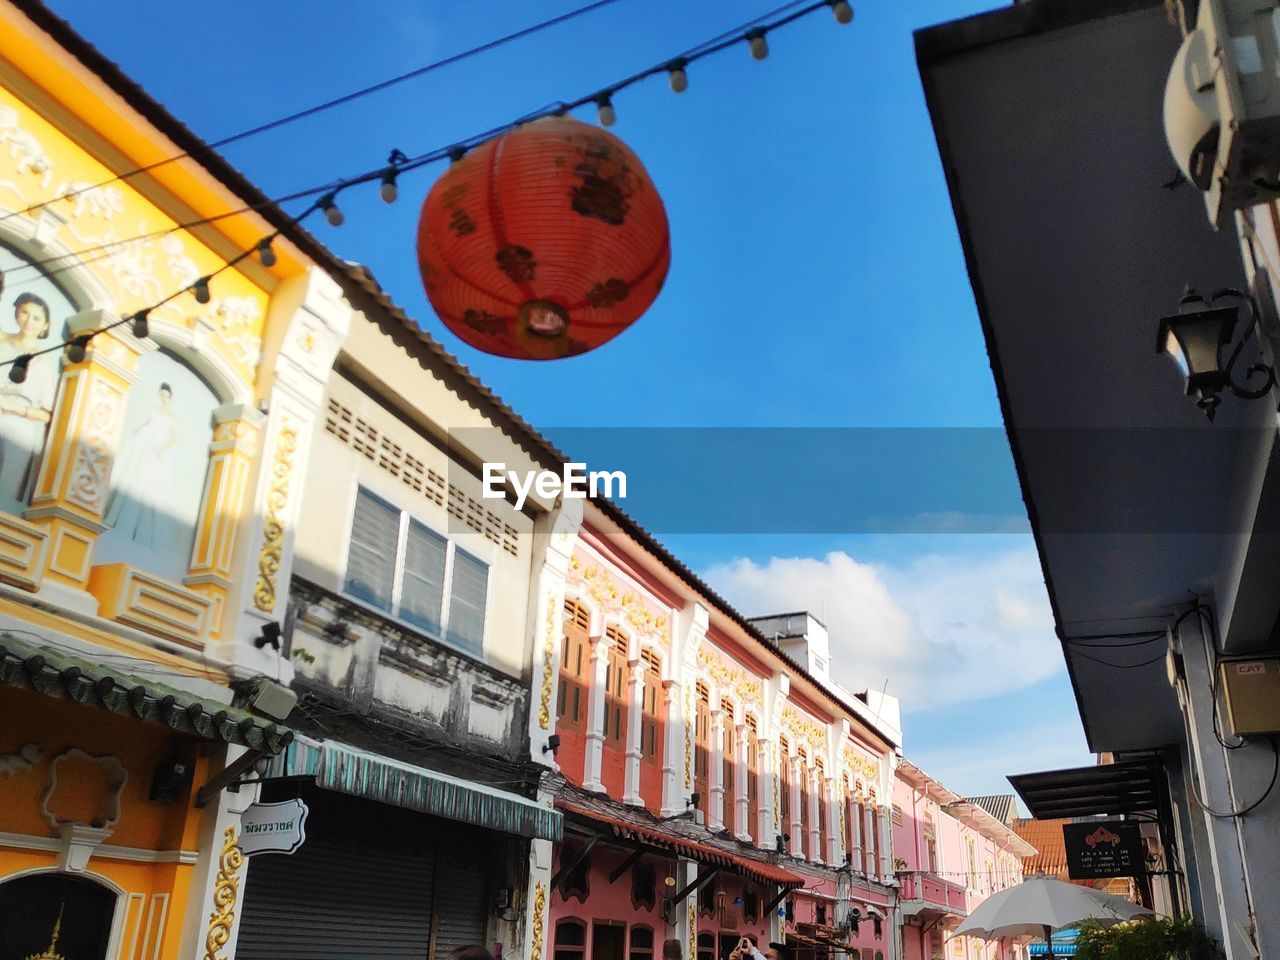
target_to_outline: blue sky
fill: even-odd
[[[525,417],[589,460],[608,448],[625,460],[625,446],[578,427],[1000,427],[1000,414],[914,59],[912,30],[993,6],[978,0],[859,3],[849,27],[822,10],[770,37],[770,58],[758,64],[739,46],[689,68],[689,91],[677,97],[659,77],[615,96],[619,134],[641,155],[667,204],[673,239],[672,270],[659,301],[630,331],[586,357],[537,365],[486,357],[458,342],[434,318],[421,291],[413,249],[418,207],[437,171],[429,168],[402,179],[400,203],[386,207],[372,188],[343,196],[346,226],[308,225],[341,256],[367,264],[391,294]],[[962,793],[1003,792],[1005,773],[1089,762],[1052,628],[1033,548],[1027,535],[869,533],[867,524],[848,522],[829,533],[816,521],[803,536],[764,530],[731,534],[732,524],[654,531],[751,615],[763,604],[823,606],[833,633],[838,679],[856,688],[884,685],[906,697],[908,751],[916,761]],[[198,133],[211,141],[414,68],[581,5],[582,0],[418,4],[316,0],[304,6],[233,0],[205,8],[127,1],[51,0],[51,5]],[[227,148],[226,155],[273,196],[382,164],[393,147],[412,155],[442,147],[560,99],[576,98],[771,9],[769,0],[622,0],[569,24],[337,110]],[[980,470],[936,472],[955,479],[957,510],[986,501],[990,486],[1008,515],[1023,520],[1006,448],[984,443]],[[831,499],[848,489],[915,490],[922,467],[916,459],[885,456],[853,485],[830,478]],[[661,517],[662,501],[633,484],[625,507],[638,518]],[[767,447],[716,468],[731,478],[771,459]],[[909,516],[921,505],[904,495],[895,511]]]

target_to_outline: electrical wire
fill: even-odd
[[[209,147],[216,149],[233,144],[363,98],[466,60],[613,4],[619,0],[597,0],[584,6],[401,74],[209,143]],[[1,216],[0,223],[15,216],[33,212],[60,200],[73,198],[81,194],[122,181],[190,157],[189,153],[184,152],[116,175],[104,181],[79,188],[56,197]]]
[[[1152,658],[1134,663],[1117,663],[1096,657],[1077,651],[1072,655],[1081,659],[1088,660],[1101,665],[1118,669],[1135,669],[1151,665],[1165,660],[1167,655],[1163,653]]]
[[[1201,796],[1198,777],[1191,752],[1190,741],[1186,743],[1191,774],[1190,781],[1194,798],[1203,811],[1215,819],[1234,819],[1242,817],[1254,810],[1271,794],[1280,775],[1280,745],[1274,735],[1270,739],[1273,755],[1273,767],[1268,784],[1260,796],[1251,803],[1239,809],[1230,811],[1216,811]]]
[[[251,212],[256,212],[310,197],[333,195],[382,177],[391,170],[398,175],[447,159],[522,125],[543,118],[578,109],[670,69],[676,62],[686,66],[744,41],[746,34],[757,28],[767,32],[783,27],[829,4],[827,0],[819,0],[795,10],[805,0],[792,0],[767,13],[741,23],[690,49],[574,100],[551,102],[512,121],[420,155],[403,158],[392,165],[382,164],[353,177],[332,180],[234,209],[130,237],[120,237],[43,259],[29,261],[8,271],[8,280],[27,269],[37,273],[32,281],[111,256],[126,244],[158,239]],[[34,210],[75,195],[69,192],[26,208]],[[84,255],[102,250],[102,256],[84,261]],[[44,271],[44,267],[69,259],[68,264]],[[24,210],[0,217],[1,221]],[[209,146],[216,147],[225,141],[216,141]]]

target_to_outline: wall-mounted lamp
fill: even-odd
[[[776,849],[778,853],[786,853],[786,844],[790,839],[790,835],[785,833],[776,835]]]
[[[1180,303],[1178,313],[1160,320],[1156,352],[1169,354],[1184,374],[1187,395],[1199,396],[1197,403],[1211,423],[1215,419],[1220,393],[1225,388],[1241,399],[1257,399],[1267,395],[1276,384],[1275,369],[1260,361],[1249,366],[1244,375],[1245,381],[1253,380],[1256,375],[1264,378],[1253,390],[1233,379],[1233,369],[1246,342],[1258,323],[1258,311],[1252,298],[1234,289],[1223,289],[1207,301],[1188,286]],[[1241,303],[1248,313],[1245,331],[1224,361],[1224,354],[1233,337]]]
[[[276,622],[263,623],[259,635],[253,641],[255,647],[261,649],[266,646],[270,646],[275,650],[279,652],[282,629],[280,624]]]
[[[696,808],[700,805],[701,799],[701,794],[695,791],[691,793],[687,802],[687,807],[692,808]]]
[[[555,755],[561,744],[561,738],[559,734],[551,734],[547,739],[546,744],[541,748],[544,755],[549,752]]]

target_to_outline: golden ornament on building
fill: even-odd
[[[56,951],[57,942],[59,938],[65,903],[60,906],[59,913],[51,933],[51,939],[48,947],[41,953],[29,955],[25,960],[68,960]]]

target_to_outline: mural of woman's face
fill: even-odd
[[[159,399],[161,408],[167,410],[171,408],[172,400],[172,390],[166,385],[162,385],[159,392]]]
[[[40,303],[33,301],[27,301],[16,307],[15,318],[20,331],[24,334],[33,335],[40,339],[48,335],[50,324],[50,319],[46,308]]]

